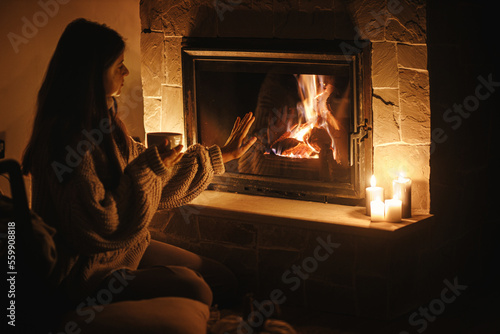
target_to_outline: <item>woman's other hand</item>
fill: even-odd
[[[230,135],[225,144],[221,149],[222,157],[224,164],[232,160],[240,158],[256,141],[256,137],[253,137],[245,143],[243,142],[248,134],[250,128],[255,120],[255,118],[251,112],[250,112],[245,115],[243,119],[237,118],[235,122],[232,130]]]
[[[157,148],[161,158],[164,164],[167,168],[171,168],[174,165],[182,158],[183,154],[181,151],[183,147],[183,145],[179,145],[173,149],[169,149],[168,147],[168,143],[169,143],[168,139],[165,139],[165,142],[158,146]]]

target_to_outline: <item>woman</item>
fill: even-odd
[[[124,42],[120,35],[108,27],[80,18],[69,24],[60,38],[38,95],[37,111],[32,135],[25,152],[22,163],[24,172],[32,175],[32,207],[46,222],[57,229],[56,242],[59,259],[50,279],[75,305],[121,275],[126,287],[114,296],[112,301],[144,299],[166,296],[177,296],[195,299],[208,305],[212,304],[212,292],[205,280],[210,284],[217,298],[217,289],[224,290],[232,281],[231,273],[222,265],[173,246],[150,240],[148,225],[158,207],[173,208],[188,203],[205,189],[214,174],[224,174],[224,163],[240,157],[255,142],[254,138],[244,142],[254,119],[250,113],[242,119],[237,119],[229,139],[223,147],[194,145],[181,154],[182,146],[167,150],[167,142],[160,146],[147,148],[131,139],[118,116],[114,97],[119,95],[125,78],[130,73],[124,64]]]

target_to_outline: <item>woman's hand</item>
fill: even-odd
[[[256,141],[256,137],[253,137],[245,143],[243,142],[248,134],[250,128],[255,120],[255,118],[251,112],[246,114],[242,120],[238,117],[237,117],[230,135],[225,144],[221,149],[222,157],[224,164],[232,160],[240,158]]]
[[[173,149],[169,149],[168,147],[168,143],[169,143],[168,139],[165,139],[165,142],[159,145],[158,146],[157,148],[161,158],[166,168],[170,168],[174,165],[182,158],[183,154],[181,151],[183,147],[183,145],[179,145]]]

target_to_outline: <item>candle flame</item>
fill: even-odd
[[[405,183],[410,181],[410,179],[406,177],[405,176],[403,173],[400,173],[397,179],[397,182],[400,183]]]
[[[375,187],[376,185],[376,179],[374,175],[371,176],[371,182],[370,180],[371,187]]]
[[[399,183],[403,183],[408,181],[409,179],[406,177],[405,172],[404,173],[403,171],[399,173],[397,180]]]

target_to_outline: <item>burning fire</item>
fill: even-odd
[[[297,80],[299,88],[299,94],[301,101],[296,105],[299,116],[299,120],[297,124],[292,125],[288,124],[287,131],[281,136],[271,145],[271,149],[276,155],[294,158],[319,158],[319,153],[323,150],[331,150],[335,159],[335,148],[332,130],[339,130],[339,124],[328,108],[327,102],[328,98],[333,91],[333,86],[325,82],[325,76],[319,75],[302,74],[297,76]]]

